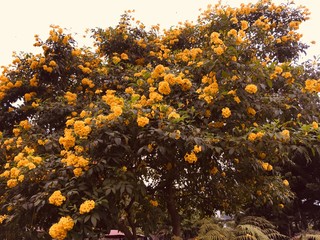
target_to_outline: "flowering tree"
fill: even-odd
[[[123,15],[117,27],[92,30],[96,49],[78,48],[71,35],[64,33],[61,28],[53,26],[48,39],[43,41],[36,36],[35,46],[43,48],[43,54],[19,54],[10,66],[3,69],[0,85],[0,129],[1,133],[0,218],[0,236],[5,239],[32,238],[76,239],[98,237],[115,228],[124,232],[128,239],[136,239],[138,229],[147,234],[155,231],[162,224],[170,224],[173,235],[182,236],[181,221],[196,212],[202,216],[211,215],[218,209],[230,213],[237,213],[250,207],[267,207],[280,212],[293,197],[288,181],[280,174],[283,167],[291,161],[294,153],[304,148],[316,150],[318,132],[317,93],[320,89],[319,81],[311,78],[296,61],[307,46],[300,42],[299,24],[307,19],[308,12],[303,8],[297,8],[290,4],[278,6],[265,0],[254,4],[243,5],[236,9],[218,5],[208,7],[194,25],[187,22],[160,34],[158,25],[148,31],[138,22],[134,24],[128,12]]]

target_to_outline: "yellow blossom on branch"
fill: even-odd
[[[189,154],[190,153],[186,153],[184,157],[185,161],[189,162],[190,163],[195,163],[198,159],[195,153],[193,151]]]
[[[316,130],[318,129],[318,123],[314,121],[312,123],[312,128]]]
[[[87,125],[86,125],[84,121],[77,120],[76,122],[75,120],[73,127],[74,125],[74,133],[80,137],[81,138],[86,138],[89,134],[91,131],[91,127]]]
[[[170,94],[171,90],[168,82],[166,81],[161,81],[159,84],[158,91],[162,94],[166,95]]]
[[[73,93],[72,93],[68,91],[64,96],[64,98],[69,102],[67,103],[71,105],[75,104],[75,103],[77,99],[77,94]]]
[[[53,224],[50,228],[49,231],[50,236],[54,239],[59,240],[64,240],[67,236],[68,231],[69,231],[74,227],[74,223],[73,219],[69,216],[65,217],[61,217],[58,223]]]
[[[154,200],[150,200],[150,204],[155,207],[157,207],[159,205],[158,201]]]
[[[258,89],[256,85],[252,84],[248,84],[245,88],[245,92],[246,91],[251,94],[255,94],[256,93]]]
[[[283,140],[287,141],[290,140],[290,131],[288,130],[284,130],[280,133],[283,139]]]
[[[5,220],[8,218],[8,215],[4,214],[6,215],[0,215],[0,223],[1,225],[4,221]]]
[[[227,107],[226,107],[222,109],[222,114],[223,118],[229,118],[231,115],[231,110]]]
[[[289,184],[288,180],[284,179],[286,180],[283,180],[283,183],[286,187],[290,185]]]
[[[93,209],[95,208],[95,201],[93,200],[87,200],[81,204],[79,210],[80,214],[83,214],[88,213]]]
[[[49,203],[57,206],[61,206],[62,204],[66,199],[67,198],[60,193],[62,192],[58,190],[54,192],[53,193],[49,198],[48,201],[49,199]]]
[[[138,126],[143,127],[149,123],[149,118],[145,117],[141,117],[141,116],[137,118],[137,120]]]

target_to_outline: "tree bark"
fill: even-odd
[[[168,196],[167,201],[167,207],[169,214],[171,218],[171,223],[173,230],[173,235],[179,237],[181,237],[182,233],[181,228],[181,221],[179,213],[177,207],[174,188],[170,182],[167,186],[167,192]]]

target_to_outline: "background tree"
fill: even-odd
[[[278,6],[268,1],[261,1],[256,4],[243,5],[236,9],[225,6],[209,6],[194,24],[188,22],[160,33],[157,25],[147,31],[142,24],[133,22],[128,12],[122,15],[118,27],[92,30],[96,49],[78,48],[71,35],[65,34],[61,28],[53,25],[48,39],[44,42],[37,37],[35,45],[44,49],[39,55],[21,54],[2,72],[0,89],[1,113],[1,182],[0,193],[1,215],[0,236],[5,239],[32,238],[81,239],[101,236],[113,228],[123,231],[128,239],[136,239],[139,229],[148,234],[156,230],[159,225],[170,225],[173,235],[183,237],[181,222],[196,213],[201,217],[213,215],[218,209],[231,215],[253,207],[268,208],[280,213],[293,197],[288,181],[281,173],[284,166],[293,161],[292,149],[303,144],[312,150],[304,156],[312,155],[318,134],[318,118],[317,105],[308,105],[318,99],[319,83],[296,61],[307,46],[299,41],[301,36],[297,31],[301,22],[307,19],[308,12],[289,3]]]

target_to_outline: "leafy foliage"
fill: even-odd
[[[247,239],[262,240],[271,240],[284,239],[288,239],[288,237],[279,233],[275,228],[276,227],[264,218],[260,217],[255,217],[249,216],[243,218],[237,227],[235,232],[236,238],[234,239],[241,240]]]

